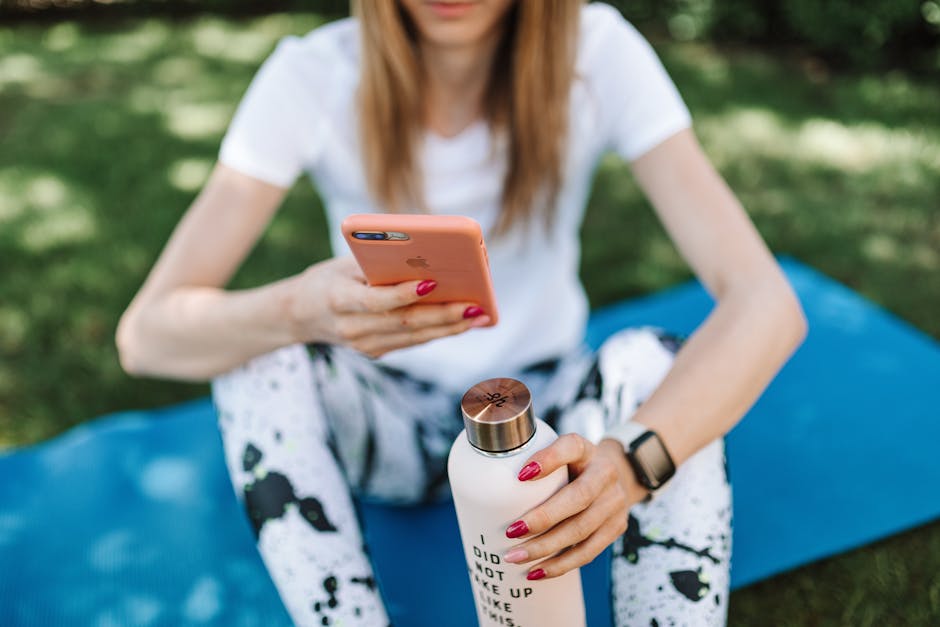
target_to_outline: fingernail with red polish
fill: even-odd
[[[416,287],[416,292],[418,296],[423,296],[429,293],[434,290],[437,284],[435,280],[424,280],[419,283]]]
[[[520,520],[511,524],[506,531],[506,536],[509,538],[517,538],[528,533],[529,529],[525,521]]]
[[[469,306],[464,310],[463,314],[463,318],[467,319],[472,318],[478,317],[484,313],[483,309],[478,306]]]
[[[515,548],[507,552],[504,556],[504,561],[511,563],[525,562],[528,558],[528,552],[524,549],[519,548]]]
[[[527,580],[538,580],[545,577],[546,573],[543,569],[539,568],[529,572],[527,575]]]
[[[533,461],[525,465],[518,474],[518,480],[522,481],[526,481],[535,477],[541,472],[541,468],[538,462]]]

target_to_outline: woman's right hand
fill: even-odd
[[[322,342],[347,346],[374,358],[393,350],[424,343],[439,338],[463,333],[471,328],[486,325],[490,318],[475,303],[465,302],[440,304],[422,303],[422,298],[433,291],[434,281],[409,281],[390,286],[369,286],[354,258],[347,256],[327,260],[311,266],[296,278],[289,315],[294,335],[299,342]]]

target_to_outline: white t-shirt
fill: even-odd
[[[501,237],[488,237],[498,216],[505,163],[504,141],[494,147],[487,125],[480,121],[450,139],[428,132],[417,156],[423,169],[426,203],[433,213],[466,215],[477,220],[484,231],[500,316],[500,324],[386,354],[381,361],[459,392],[485,378],[505,375],[535,362],[564,354],[582,343],[588,312],[587,299],[579,279],[579,232],[594,170],[603,153],[612,150],[631,161],[690,124],[689,112],[648,42],[613,8],[604,4],[588,4],[582,9],[575,79],[572,88],[568,145],[556,217],[549,232],[538,219]],[[359,76],[359,24],[350,17],[321,27],[301,38],[285,37],[260,69],[242,100],[221,146],[220,161],[235,170],[281,187],[290,187],[302,172],[308,172],[325,203],[334,255],[350,253],[338,226],[348,214],[380,211],[368,194],[358,142],[355,97]]]

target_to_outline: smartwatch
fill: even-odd
[[[604,436],[619,441],[623,447],[627,460],[634,471],[639,482],[650,491],[651,495],[665,484],[675,473],[675,465],[664,444],[657,434],[645,425],[631,420],[612,429]]]

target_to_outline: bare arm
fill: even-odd
[[[690,129],[679,133],[633,162],[634,173],[679,249],[717,301],[716,307],[682,348],[669,372],[653,395],[638,409],[635,418],[661,435],[677,466],[737,423],[802,340],[807,329],[801,308],[782,272],[730,190],[705,157]],[[534,534],[504,557],[505,561],[521,563],[545,559],[529,570],[531,578],[556,577],[588,562],[626,530],[627,511],[647,494],[626,461],[620,442],[605,438],[597,447],[577,434],[566,434],[527,461],[536,465],[534,481],[565,465],[575,480],[542,504],[523,515],[527,537]]]
[[[788,282],[737,199],[703,153],[691,129],[677,134],[633,163],[634,174],[679,250],[718,304],[680,351],[671,370],[651,398],[639,409],[635,418],[658,432],[678,465],[702,447],[729,431],[743,416],[804,338],[807,326],[798,301]]]
[[[231,368],[251,357],[289,342],[288,327],[283,323],[288,292],[283,282],[249,290],[226,293],[222,290],[249,252],[277,210],[286,191],[218,165],[205,186],[176,228],[146,280],[122,317],[117,330],[117,342],[122,365],[130,373],[198,380]]]
[[[294,343],[319,341],[345,345],[374,357],[392,350],[459,333],[489,321],[472,303],[423,304],[419,302],[434,286],[413,281],[385,287],[368,287],[352,257],[332,259],[312,265],[299,274],[254,289],[229,291],[223,289],[249,252],[279,206],[287,191],[219,165],[172,235],[152,271],[120,320],[116,338],[122,365],[128,373],[200,381],[229,370],[260,354]]]

